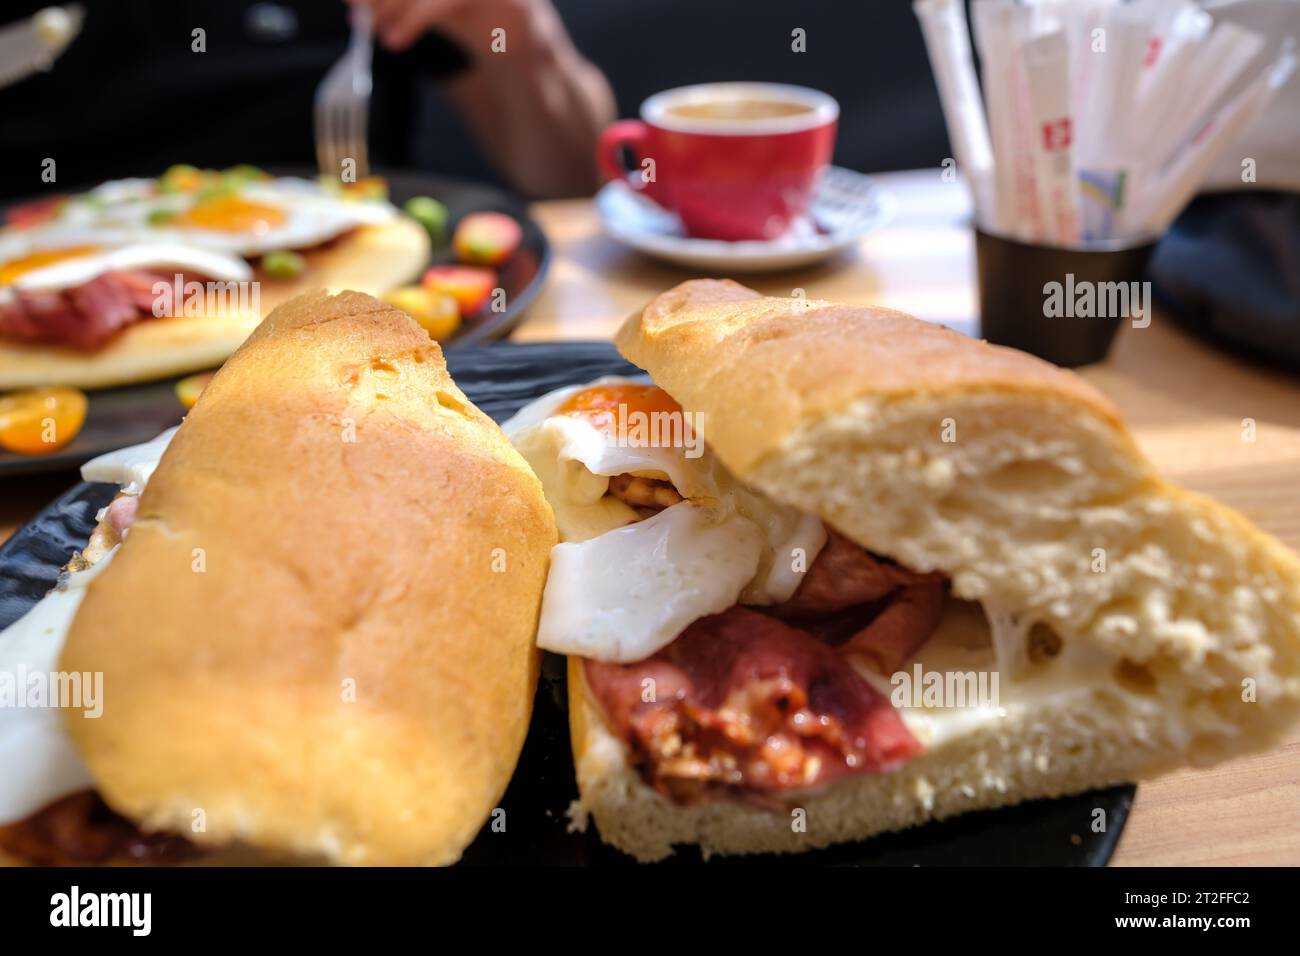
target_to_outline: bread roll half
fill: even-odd
[[[244,842],[264,851],[353,864],[442,864],[456,860],[501,798],[525,738],[537,677],[537,655],[532,642],[555,525],[536,479],[494,423],[470,404],[448,375],[439,347],[407,316],[363,294],[308,294],[275,310],[215,377],[176,435],[140,500],[138,516],[124,544],[88,590],[62,651],[62,669],[104,672],[104,708],[98,720],[67,711],[67,728],[109,805],[148,828],[174,831],[205,847]]]
[[[726,801],[679,806],[644,785],[584,687],[580,666],[570,668],[573,743],[584,810],[593,814],[604,839],[645,861],[661,858],[682,842],[725,853],[805,850],[972,810],[1136,779],[1185,763],[1202,764],[1272,745],[1300,714],[1300,560],[1237,513],[1165,482],[1142,456],[1113,406],[1080,378],[1025,354],[986,344],[890,310],[762,296],[731,281],[698,280],[664,293],[622,327],[616,344],[689,412],[703,414],[704,440],[738,478],[774,499],[818,515],[864,547],[916,570],[947,572],[955,598],[980,602],[1005,623],[999,661],[1016,660],[1037,626],[1050,629],[1080,665],[1062,675],[1060,690],[1009,705],[1005,716],[944,739],[894,772],[850,777],[790,800],[806,812],[806,832],[793,830],[789,816]],[[1003,673],[1002,698],[1014,700],[1022,675]],[[1020,647],[1006,645],[1007,632],[1019,635]]]

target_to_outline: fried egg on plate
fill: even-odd
[[[111,246],[142,242],[165,243],[207,249],[245,257],[257,257],[269,251],[303,249],[321,244],[359,227],[389,222],[399,214],[388,201],[344,198],[307,179],[285,177],[250,180],[213,192],[162,192],[154,179],[115,180],[69,200],[49,222],[21,231],[47,246],[94,245]]]
[[[605,377],[589,385],[557,389],[524,407],[502,427],[538,476],[556,517],[562,543],[553,548],[538,637],[538,645],[553,651],[618,662],[642,660],[668,644],[692,621],[738,603],[769,604],[789,599],[827,538],[819,518],[776,503],[739,483],[703,443],[704,428],[688,430],[687,418],[674,434],[684,440],[676,445],[633,444],[630,427],[621,438],[615,427],[618,406],[630,424],[633,412],[681,414],[681,408],[659,388],[620,377]],[[610,478],[624,474],[670,482],[685,500],[644,519],[633,508],[609,494]]]
[[[92,244],[50,248],[33,247],[22,235],[0,236],[0,302],[9,294],[20,292],[52,292],[79,287],[108,272],[140,270],[168,274],[176,272],[201,276],[218,281],[247,281],[253,279],[253,270],[241,257],[218,251],[168,242],[142,242],[107,248]]]

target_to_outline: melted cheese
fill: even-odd
[[[949,599],[937,631],[901,670],[914,676],[917,664],[923,674],[973,673],[998,676],[996,700],[968,701],[966,706],[935,707],[906,705],[898,708],[907,726],[929,751],[943,748],[995,722],[1060,707],[1103,690],[1120,697],[1138,714],[1162,707],[1155,698],[1126,691],[1112,676],[1113,657],[1076,641],[1065,643],[1056,658],[1030,664],[1022,639],[1018,648],[1011,641],[1016,634],[1026,638],[1032,622],[1008,619],[1008,615],[988,612],[979,603]],[[867,663],[856,658],[852,660],[858,672],[882,694],[898,704],[891,676],[873,671]]]

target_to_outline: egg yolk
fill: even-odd
[[[681,414],[682,408],[665,390],[653,385],[628,383],[618,383],[590,387],[574,394],[558,407],[558,413],[586,419],[599,428],[608,429],[615,427],[619,406],[625,406],[626,413],[641,412],[648,415],[659,412]]]
[[[176,218],[176,222],[196,228],[229,232],[264,233],[274,226],[282,224],[287,217],[281,208],[251,201],[235,196],[225,196],[199,202]]]
[[[63,261],[89,255],[99,251],[101,247],[90,245],[50,250],[36,251],[0,264],[0,285],[9,285],[26,273]]]

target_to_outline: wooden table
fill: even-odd
[[[1142,447],[1162,470],[1183,484],[1232,505],[1292,548],[1300,549],[1300,382],[1212,351],[1157,316],[1147,329],[1124,328],[1111,359],[1082,373],[1124,409]],[[1142,785],[1115,859],[1116,864],[1300,864],[1300,730],[1280,750],[1205,770],[1182,772]],[[799,287],[811,297],[887,306],[969,330],[975,309],[972,239],[964,187],[942,181],[938,170],[888,174],[879,178],[899,198],[896,220],[866,238],[854,253],[828,264],[796,272],[740,279],[767,293],[787,295]],[[555,256],[548,284],[515,337],[520,340],[607,338],[626,315],[688,274],[620,247],[602,233],[589,200],[537,203],[532,212],[553,241]],[[0,483],[0,541],[77,479],[73,473]],[[1242,419],[1258,423],[1255,443],[1241,441]]]

